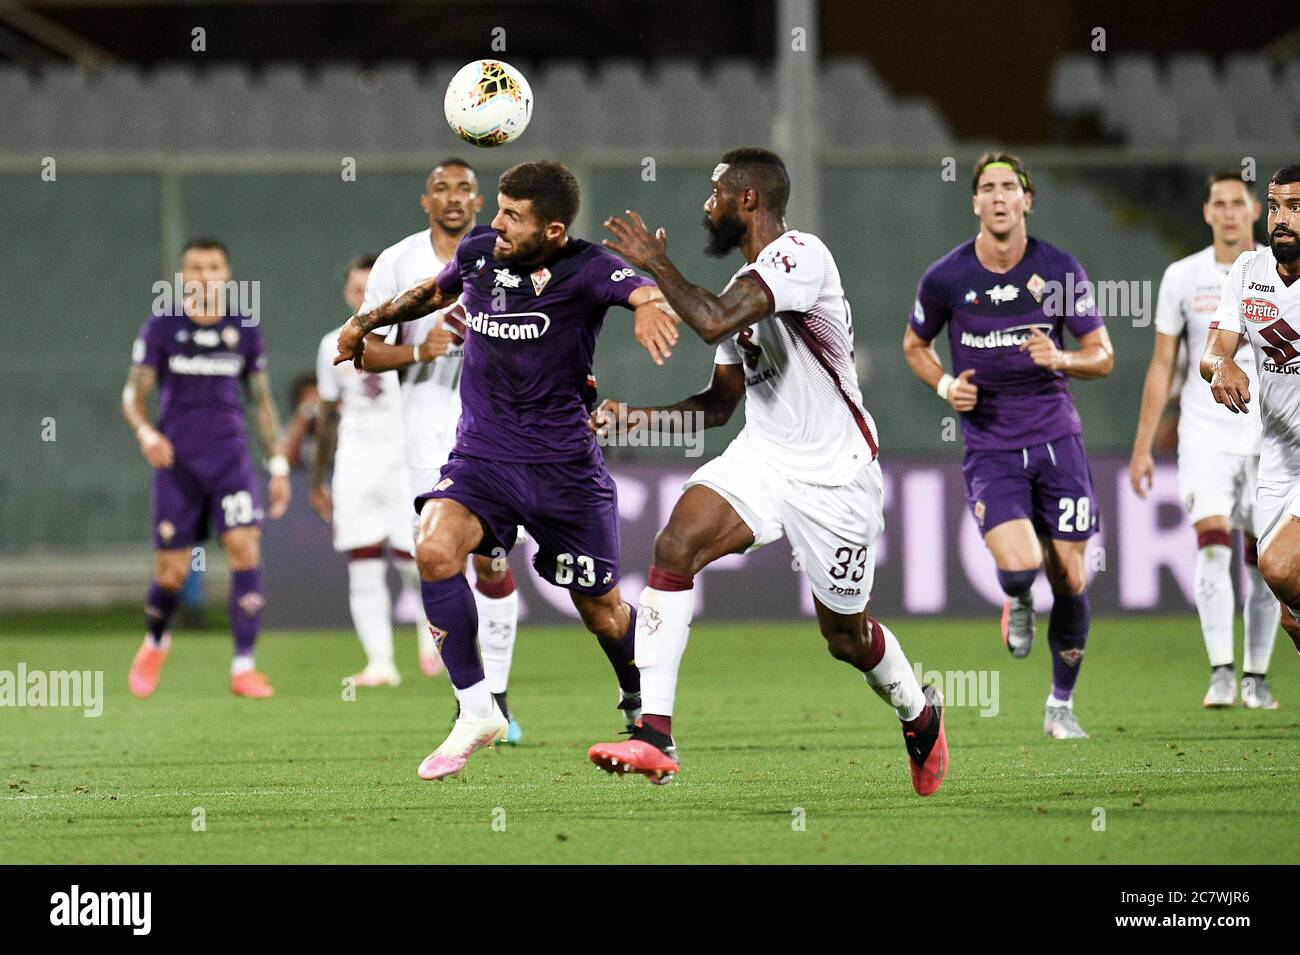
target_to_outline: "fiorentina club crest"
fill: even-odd
[[[1025,287],[1037,302],[1041,302],[1043,290],[1046,284],[1044,279],[1035,272],[1026,283]]]
[[[448,634],[448,632],[429,623],[429,629],[432,637],[438,650],[439,654],[441,654],[444,642]]]
[[[551,278],[551,274],[547,268],[541,268],[531,274],[530,278],[536,295],[540,295]]]
[[[1076,648],[1062,649],[1059,653],[1060,658],[1070,667],[1077,667],[1084,654],[1084,650]]]

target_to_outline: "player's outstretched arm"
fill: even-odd
[[[654,407],[634,407],[613,399],[606,399],[589,416],[589,429],[600,438],[608,438],[611,433],[625,434],[643,427],[660,429],[678,427],[700,430],[721,426],[728,422],[744,395],[745,389],[743,366],[739,364],[715,364],[710,384],[704,391],[671,405]]]
[[[413,320],[435,310],[445,304],[444,295],[438,284],[437,277],[433,277],[412,287],[365,313],[352,316],[340,331],[338,342],[338,353],[334,360],[334,365],[349,360],[361,371],[363,366],[363,355],[366,345],[365,336],[376,328]]]
[[[966,369],[955,378],[945,372],[932,343],[918,335],[909,325],[905,331],[903,346],[905,359],[915,375],[930,388],[934,390],[957,411],[964,413],[973,410],[978,400],[978,388],[972,381],[974,369]]]
[[[1107,331],[1103,325],[1079,337],[1079,348],[1075,350],[1059,349],[1052,339],[1037,328],[1032,328],[1030,336],[1020,347],[1020,351],[1026,351],[1037,365],[1073,377],[1086,380],[1104,377],[1113,369],[1114,351]]]
[[[721,296],[688,282],[667,256],[665,231],[661,228],[652,236],[637,212],[628,211],[628,220],[612,216],[603,223],[615,238],[602,240],[605,246],[653,276],[658,287],[677,315],[707,343],[713,344],[773,314],[770,301],[759,280],[742,275]]]
[[[1212,393],[1216,401],[1235,413],[1249,413],[1248,406],[1250,401],[1249,380],[1246,374],[1233,360],[1240,340],[1240,332],[1214,327],[1209,330],[1205,351],[1201,358],[1199,368],[1202,378],[1210,383]]]
[[[338,430],[340,419],[340,405],[338,401],[322,400],[318,409],[317,444],[316,454],[312,464],[309,503],[322,519],[330,521],[332,517],[332,493],[323,480],[326,472],[332,467],[336,453]]]
[[[657,286],[641,286],[634,290],[628,300],[634,311],[634,334],[637,341],[644,347],[656,364],[662,365],[667,358],[671,357],[671,350],[677,343],[680,320]]]
[[[1152,357],[1146,375],[1139,415],[1139,419],[1129,466],[1130,484],[1139,498],[1144,499],[1152,485],[1154,469],[1152,450],[1155,434],[1162,413],[1169,400],[1172,381],[1175,373],[1179,338],[1156,331]]]
[[[157,373],[153,367],[141,364],[133,364],[122,394],[122,409],[124,417],[135,433],[143,456],[152,467],[170,468],[174,462],[174,453],[171,443],[150,421],[147,408],[147,399],[156,384]]]
[[[363,366],[365,371],[373,373],[403,369],[414,364],[428,362],[446,354],[451,345],[456,342],[456,337],[451,330],[439,324],[428,332],[423,341],[413,345],[386,343],[381,336],[371,334],[366,337],[363,354]]]
[[[256,406],[254,418],[254,429],[267,460],[270,473],[270,506],[267,515],[274,520],[279,519],[287,510],[291,497],[288,460],[285,452],[278,414],[272,395],[268,374],[264,371],[254,371],[248,377],[250,393]]]

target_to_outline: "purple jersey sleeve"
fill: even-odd
[[[913,311],[910,321],[910,326],[921,339],[928,342],[933,340],[945,326],[951,317],[951,311],[935,274],[936,269],[933,265],[923,276],[919,282]]]
[[[266,360],[264,342],[260,326],[253,325],[244,329],[241,335],[241,342],[245,360],[242,376],[246,379],[252,373],[264,371],[266,367]]]
[[[162,370],[164,358],[161,346],[161,338],[158,332],[158,323],[152,318],[144,323],[133,345],[132,352],[132,363],[138,365],[146,365],[158,371]]]
[[[453,297],[460,294],[462,287],[462,279],[460,258],[458,249],[457,253],[448,261],[437,277],[437,284],[445,296]]]
[[[640,275],[617,256],[602,250],[593,256],[584,271],[583,281],[594,302],[608,306],[621,306],[630,308],[628,298],[636,288],[654,284],[651,280]]]
[[[1072,307],[1066,308],[1065,324],[1072,335],[1077,339],[1103,326],[1104,322],[1097,309],[1095,292],[1083,268],[1073,256],[1065,255],[1067,269],[1075,274],[1074,288],[1087,290],[1082,294],[1078,294]]]

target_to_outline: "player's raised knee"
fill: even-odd
[[[1286,554],[1274,545],[1258,555],[1258,568],[1261,575],[1275,594],[1297,590],[1294,569]]]
[[[416,545],[416,560],[421,579],[428,581],[444,580],[463,572],[465,559],[447,538],[435,534],[423,537]]]
[[[654,565],[660,569],[685,576],[692,576],[698,569],[695,565],[699,548],[686,532],[670,523],[656,535],[654,549]]]

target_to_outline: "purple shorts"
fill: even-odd
[[[152,486],[153,541],[156,549],[185,548],[208,538],[210,529],[219,537],[234,527],[261,526],[263,518],[257,479],[251,462],[246,452],[217,458],[188,461],[178,458],[171,469],[156,468],[153,473]]]
[[[533,564],[541,578],[566,589],[598,596],[609,592],[620,580],[620,540],[616,484],[606,469],[601,451],[594,445],[586,458],[554,463],[512,463],[467,456],[454,450],[441,470],[441,478],[436,487],[415,497],[417,513],[428,499],[448,498],[462,504],[484,522],[485,534],[475,553],[493,558],[509,552],[516,542],[518,525],[523,525],[539,546]]]
[[[1030,519],[1038,535],[1056,539],[1078,541],[1090,538],[1098,528],[1098,517],[1092,479],[1081,436],[1075,434],[1020,450],[1006,451],[967,451],[963,467],[969,505],[982,535],[1003,522],[1019,519]]]

